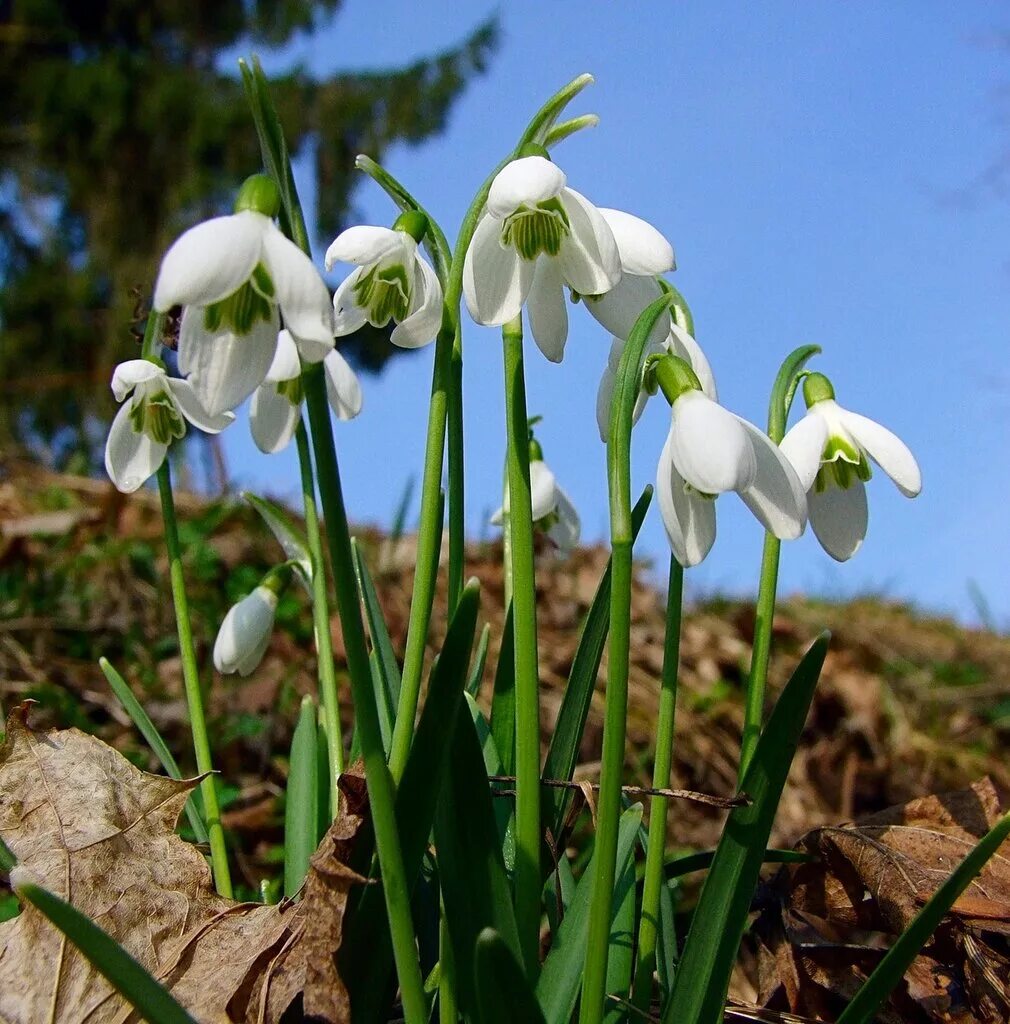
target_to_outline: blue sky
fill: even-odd
[[[870,530],[862,550],[845,566],[831,561],[810,534],[784,548],[781,590],[840,596],[872,591],[973,619],[968,581],[974,581],[1002,623],[1009,623],[1010,387],[1010,208],[984,178],[1006,149],[1010,45],[998,38],[1009,25],[1004,4],[977,2],[672,4],[514,0],[502,8],[503,42],[488,71],[458,103],[443,137],[391,153],[386,164],[430,209],[451,237],[474,192],[545,98],[576,74],[589,70],[597,79],[571,109],[600,114],[601,125],[560,146],[554,156],[573,186],[599,205],[623,208],[654,222],[675,245],[679,268],[672,278],[694,309],[698,339],[713,365],[724,405],[763,424],[769,389],[781,358],[798,344],[817,343],[825,350],[815,366],[833,378],[840,403],[884,422],[909,443],[924,470],[924,491],[916,501],[905,500],[878,470],[870,486]],[[574,309],[565,363],[554,367],[531,346],[526,360],[530,410],[546,417],[538,432],[548,461],[580,510],[587,541],[606,537],[605,454],[595,429],[594,398],[610,340],[582,310]],[[396,360],[382,377],[364,380],[365,410],[356,422],[336,426],[349,513],[356,521],[389,522],[403,485],[422,465],[432,349]],[[452,43],[494,9],[481,4],[348,1],[336,23],[265,64],[301,61],[312,71],[397,65]],[[468,530],[490,536],[486,513],[498,505],[504,442],[499,334],[465,322]],[[734,496],[719,502],[719,539],[707,561],[687,575],[694,594],[754,591],[760,552],[760,528]],[[294,451],[268,458],[257,453],[243,424],[224,435],[231,469],[238,483],[293,500],[298,494]],[[660,400],[652,402],[633,439],[636,486],[652,481],[670,415]],[[365,181],[356,196],[363,223],[391,223],[396,212],[377,188]],[[668,549],[655,508],[638,544],[664,578]]]

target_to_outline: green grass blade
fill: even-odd
[[[609,630],[611,568],[609,560],[584,622],[541,777],[570,782],[577,762],[579,750]],[[572,795],[568,789],[547,789],[543,795],[543,817],[555,838],[560,834]],[[633,539],[637,537],[652,499],[653,489],[650,485],[642,493],[632,512]]]
[[[696,907],[670,997],[662,1019],[665,1024],[707,1024],[721,1020],[731,973],[746,923],[777,806],[803,728],[828,645],[829,634],[823,633],[806,652],[776,703],[740,788],[750,796],[752,804],[734,809],[729,816]]]
[[[591,862],[579,880],[564,920],[555,935],[537,983],[536,994],[547,1024],[568,1024],[575,1007],[581,985],[594,877],[593,866]],[[622,879],[630,865],[633,871],[635,845],[643,813],[642,805],[636,804],[622,814],[619,825],[617,849],[617,877]]]
[[[287,897],[293,897],[301,887],[307,873],[310,859],[318,844],[319,802],[318,772],[319,764],[317,715],[315,703],[307,694],[302,700],[299,716],[292,740],[286,793],[284,851],[284,892]]]
[[[50,892],[33,884],[24,884],[17,888],[18,895],[32,904],[79,949],[94,967],[138,1012],[150,1024],[197,1024],[194,1019],[143,967],[106,933],[75,908]]]
[[[0,871],[9,873],[12,868],[17,864],[16,858],[6,843],[0,837]]]
[[[664,874],[667,879],[675,879],[693,872],[709,868],[715,856],[716,850],[706,850],[673,859],[667,862],[664,867]],[[807,863],[813,860],[812,856],[798,851],[778,849],[767,849],[763,855],[762,863],[769,864]]]
[[[1010,814],[1006,814],[982,838],[915,916],[907,928],[894,943],[838,1019],[838,1024],[869,1024],[893,988],[899,983],[917,955],[953,905],[1010,834]]]
[[[286,512],[275,503],[249,492],[243,492],[244,499],[258,512],[284,552],[286,558],[300,566],[303,582],[311,580],[312,564],[307,539]]]
[[[490,723],[491,732],[502,762],[503,774],[515,775],[515,673],[513,616],[511,602],[506,611],[499,656],[495,672]]]
[[[490,635],[490,624],[485,624],[481,632],[474,661],[466,687],[467,692],[472,698],[477,698],[485,669],[488,654]]]
[[[446,741],[455,720],[469,718],[459,714],[475,631],[480,599],[479,585],[473,580],[464,587],[431,679],[396,799],[396,815],[408,885],[415,886],[431,832],[438,796],[449,766],[450,744]],[[373,885],[364,888],[348,930],[342,962],[342,975],[348,979],[355,1020],[378,1020],[393,963],[381,886]]]
[[[617,1003],[609,999],[604,1016],[605,1024],[618,1024],[627,1018],[627,1012],[623,1004],[630,998],[634,960],[636,920],[636,876],[634,855],[618,866],[613,898],[614,914],[610,934],[606,981],[607,996],[616,996],[623,1002]]]
[[[481,1024],[545,1024],[539,1005],[526,977],[508,946],[495,929],[488,927],[478,935],[475,954],[475,987]]]
[[[435,815],[434,830],[440,880],[457,975],[459,1004],[463,1012],[472,1014],[476,1007],[474,985],[476,940],[484,928],[492,927],[496,930],[514,957],[519,958],[519,938],[513,909],[511,888],[503,862],[491,795],[477,733],[469,716],[458,715],[450,739],[450,763]]]
[[[125,680],[105,657],[100,657],[99,666],[115,695],[169,776],[174,779],[181,780],[182,776],[177,762],[155,726]],[[206,827],[192,796],[185,806],[185,813],[198,843],[208,843],[208,835]]]

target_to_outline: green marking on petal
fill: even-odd
[[[157,443],[167,445],[174,439],[181,439],[186,433],[185,423],[173,398],[164,390],[133,399],[129,414],[132,427],[135,432],[144,434]]]
[[[833,434],[828,440],[821,458],[821,464],[816,477],[814,486],[816,493],[823,493],[833,486],[843,490],[848,489],[858,480],[865,483],[872,478],[872,470],[869,461],[863,452],[846,438]]]
[[[402,322],[408,315],[410,303],[410,287],[406,268],[400,263],[384,266],[375,264],[352,286],[357,305],[365,310],[369,322],[376,327],[385,326],[391,318],[397,322]]]
[[[254,269],[249,279],[229,296],[204,308],[204,328],[213,334],[225,327],[240,336],[248,335],[259,321],[270,322],[276,288],[265,266],[260,263]]]
[[[276,383],[276,390],[279,395],[285,398],[294,406],[298,406],[302,403],[304,396],[304,390],[301,377],[297,377],[292,379]]]
[[[514,248],[522,259],[532,262],[541,254],[557,257],[563,240],[570,232],[570,221],[558,197],[552,197],[532,207],[522,205],[505,219],[502,229],[501,240],[503,245]]]
[[[560,516],[557,510],[553,510],[535,522],[535,526],[544,532],[548,532],[554,526],[560,523]]]
[[[707,493],[696,488],[685,480],[684,485],[684,492],[697,498],[709,501],[714,501],[718,496],[717,494]]]

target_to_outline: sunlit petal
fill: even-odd
[[[868,522],[868,510],[864,483],[857,479],[845,490],[831,485],[821,492],[812,489],[808,497],[810,523],[817,538],[826,552],[838,561],[846,561],[856,553],[865,538]]]
[[[167,451],[167,445],[157,443],[145,434],[134,431],[130,418],[131,402],[127,402],[119,410],[111,425],[105,451],[105,465],[107,473],[117,489],[124,493],[132,493],[144,484],[160,467]]]
[[[470,314],[478,324],[500,326],[512,320],[518,315],[527,296],[533,279],[534,263],[520,258],[514,250],[502,247],[500,240],[501,222],[486,214],[479,222],[465,257],[463,282],[466,301]]]
[[[530,156],[511,161],[496,175],[491,185],[487,202],[487,210],[497,218],[504,218],[521,206],[532,206],[558,195],[566,183],[566,176],[555,164],[541,156]]]

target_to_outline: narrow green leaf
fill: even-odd
[[[488,723],[473,697],[466,693],[465,698],[481,747],[486,771],[488,777],[506,775],[504,768]],[[514,812],[514,797],[494,796],[493,804],[504,864],[510,877],[514,869],[515,857]],[[496,788],[492,787],[493,794]]]
[[[478,696],[486,664],[488,654],[490,634],[490,624],[485,624],[481,632],[474,661],[466,687],[467,693],[474,698]]]
[[[992,827],[918,912],[909,925],[891,947],[838,1019],[838,1024],[869,1024],[894,987],[899,983],[917,955],[953,905],[1010,834],[1010,814],[1006,814]]]
[[[538,142],[542,144],[564,110],[579,93],[594,81],[591,74],[583,74],[578,76],[547,100],[531,119],[520,139],[516,149],[517,154],[529,142]]]
[[[377,654],[381,669],[383,681],[395,710],[399,696],[401,681],[401,675],[390,635],[386,625],[376,590],[365,560],[356,539],[352,539],[352,548],[355,554],[358,582],[364,604],[368,626],[373,648]]]
[[[194,1019],[151,974],[106,933],[75,908],[47,890],[33,884],[24,884],[17,887],[18,896],[32,904],[79,949],[88,960],[139,1013],[150,1024],[197,1024]]]
[[[307,540],[288,514],[277,504],[250,492],[243,492],[243,497],[259,514],[281,547],[286,558],[298,566],[303,583],[310,581],[312,573],[312,563]]]
[[[670,998],[662,1019],[665,1024],[707,1024],[721,1019],[730,977],[746,923],[780,796],[799,741],[828,646],[829,634],[825,632],[815,641],[803,657],[775,705],[740,788],[751,798],[752,804],[731,810],[695,910]]]
[[[465,1014],[477,1008],[474,987],[475,966],[474,961],[478,936],[487,927],[495,928],[514,957],[519,958],[519,940],[512,902],[511,889],[502,858],[490,791],[477,734],[468,715],[458,715],[449,741],[450,763],[435,815],[434,832],[445,912],[452,944],[459,987],[459,1005]]]
[[[17,864],[17,860],[7,844],[0,837],[0,871],[9,872]]]
[[[514,634],[512,607],[510,603],[506,611],[499,656],[495,672],[491,711],[490,727],[502,764],[502,774],[515,775],[515,679]]]
[[[299,717],[292,740],[286,794],[284,850],[284,893],[289,898],[293,897],[301,887],[307,873],[310,859],[318,844],[319,801],[318,772],[319,767],[317,713],[314,701],[307,694],[302,700]]]
[[[656,970],[658,977],[661,1002],[667,999],[672,988],[676,965],[680,957],[676,923],[676,911],[678,883],[674,881],[664,882],[660,897],[660,926],[658,938]]]
[[[481,1024],[545,1024],[539,1005],[526,977],[509,947],[498,932],[489,927],[482,930],[477,939],[475,955],[475,987]]]
[[[619,997],[623,1003],[616,1003],[609,998],[604,1015],[605,1024],[618,1024],[628,1017],[624,1003],[630,998],[634,958],[636,915],[636,873],[633,855],[618,867],[613,898],[614,914],[610,934],[606,981],[606,995]]]
[[[577,1001],[581,985],[594,878],[593,865],[591,861],[579,880],[566,915],[554,937],[536,987],[536,993],[547,1024],[568,1024]],[[641,804],[635,804],[623,813],[619,822],[617,849],[617,878],[621,879],[630,865],[633,871],[635,843],[642,820],[643,809]]]
[[[177,762],[155,726],[125,680],[105,657],[100,657],[99,666],[115,695],[170,777],[177,780],[183,779]],[[192,796],[185,806],[185,813],[198,843],[208,843],[208,835],[206,827]]]
[[[576,887],[576,882],[569,858],[564,851],[559,851],[557,863],[553,865],[545,886],[544,899],[548,921],[552,934],[556,934],[564,918],[568,914]]]
[[[573,775],[609,629],[611,568],[609,560],[585,619],[543,768],[542,778],[569,782]],[[550,788],[543,793],[543,817],[555,839],[560,835],[572,796],[570,790]],[[652,499],[653,487],[647,486],[632,511],[633,539],[637,537]]]
[[[451,754],[448,737],[457,718],[468,718],[459,714],[480,603],[479,583],[472,580],[464,587],[431,678],[404,772],[396,793],[396,815],[407,885],[416,885],[431,832],[439,792],[443,789]],[[365,886],[350,923],[342,957],[342,974],[348,980],[355,1020],[377,1020],[393,964],[381,885]]]

